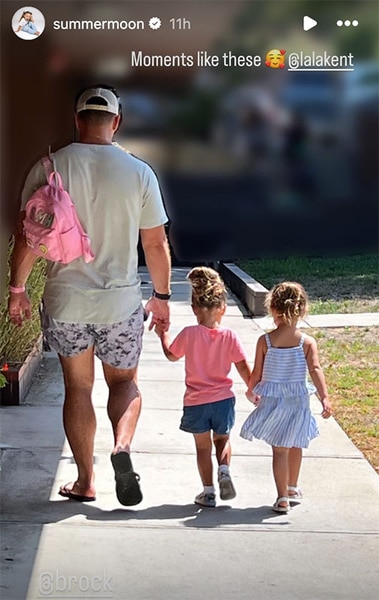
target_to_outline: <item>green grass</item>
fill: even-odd
[[[318,342],[321,363],[325,374],[329,393],[333,406],[335,418],[347,434],[379,473],[379,370],[377,366],[379,362],[379,327],[367,328],[346,327],[337,329],[309,330]]]
[[[308,294],[310,301],[310,314],[350,313],[369,312],[379,312],[379,291],[378,258],[377,254],[369,254],[343,257],[317,258],[292,257],[276,259],[258,259],[237,261],[238,266],[269,289],[280,281],[288,280],[302,283]]]

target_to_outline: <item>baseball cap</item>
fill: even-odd
[[[120,113],[119,100],[113,91],[100,87],[94,87],[84,91],[79,97],[76,104],[76,112],[80,112],[86,110],[98,110],[108,112],[117,115]]]

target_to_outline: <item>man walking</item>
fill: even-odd
[[[46,340],[58,353],[63,372],[65,395],[63,414],[64,428],[78,468],[78,480],[62,486],[59,493],[63,496],[83,502],[96,500],[93,460],[96,419],[91,397],[94,380],[94,354],[100,359],[109,392],[107,409],[114,433],[114,444],[111,459],[115,473],[117,498],[122,505],[136,505],[142,500],[138,474],[134,473],[130,456],[130,449],[141,409],[141,397],[137,384],[137,369],[142,346],[144,315],[138,270],[138,241],[140,237],[147,267],[152,280],[154,291],[145,308],[152,315],[150,327],[159,322],[169,329],[170,257],[164,226],[167,219],[157,180],[151,167],[112,143],[122,117],[121,106],[116,90],[105,85],[97,85],[85,89],[76,96],[75,121],[79,139],[53,154],[54,167],[60,173],[65,188],[73,199],[80,220],[90,239],[95,259],[87,264],[80,258],[68,264],[49,263],[43,301],[42,325]],[[37,258],[27,245],[22,230],[26,202],[35,190],[47,182],[41,160],[29,172],[23,189],[20,219],[11,260],[9,315],[13,323],[19,326],[31,315],[31,304],[24,286]]]

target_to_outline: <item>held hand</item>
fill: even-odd
[[[168,331],[170,324],[170,309],[168,301],[158,299],[153,297],[154,298],[150,298],[145,306],[145,311],[148,313],[152,312],[152,317],[149,326],[149,331],[153,330],[153,327],[157,325],[161,328],[162,327],[164,331]]]
[[[32,305],[30,300],[26,292],[20,293],[16,293],[10,292],[9,296],[8,305],[8,309],[9,317],[12,323],[18,327],[22,327],[25,319],[30,319],[32,315]]]
[[[154,331],[157,335],[160,339],[166,331],[164,323],[160,321],[155,324]]]
[[[323,409],[321,416],[326,419],[330,417],[332,413],[332,410],[331,405],[328,399],[326,398],[324,398],[321,402]]]
[[[248,390],[245,395],[246,395],[247,399],[256,406],[258,406],[260,400],[260,396],[256,394],[251,390]]]

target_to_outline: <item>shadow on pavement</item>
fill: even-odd
[[[110,510],[105,510],[90,504],[66,500],[59,501],[41,502],[41,511],[38,511],[38,503],[34,504],[34,508],[39,512],[44,514],[45,519],[44,524],[62,521],[81,515],[88,521],[146,521],[176,521],[175,525],[193,528],[213,528],[225,525],[250,525],[263,524],[268,525],[267,520],[281,516],[273,512],[272,507],[266,505],[241,509],[226,505],[219,506],[215,508],[203,508],[194,504],[179,505],[169,504],[164,504],[143,509],[133,508],[118,508]],[[287,521],[275,521],[274,525],[288,525]]]

